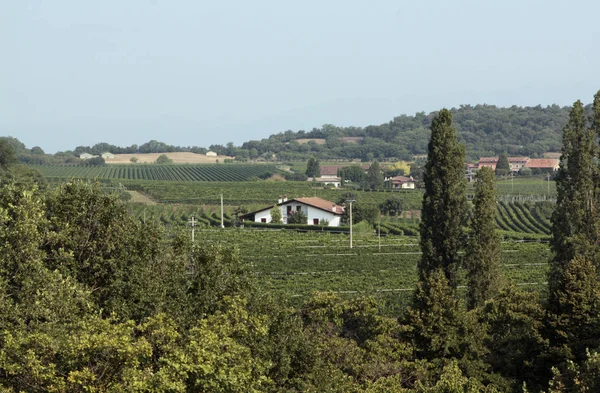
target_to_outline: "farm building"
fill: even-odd
[[[216,157],[217,155],[217,153],[212,151],[208,151],[206,154],[206,156]]]
[[[109,152],[105,152],[101,154],[101,157],[105,159],[111,159],[115,158],[115,155]]]
[[[308,180],[309,182],[313,182],[317,183],[322,186],[327,186],[340,187],[341,183],[341,178],[339,177],[319,177],[315,178],[309,177]]]
[[[478,169],[484,167],[490,167],[491,169],[495,171],[498,160],[498,157],[481,157],[479,160],[478,165]]]
[[[344,207],[336,205],[335,203],[318,197],[307,197],[288,199],[285,197],[280,197],[277,204],[252,212],[246,214],[240,217],[243,221],[247,219],[254,222],[271,223],[271,209],[276,206],[281,210],[282,217],[284,225],[288,223],[288,217],[295,212],[302,212],[307,218],[307,224],[314,225],[318,225],[327,220],[329,226],[340,226],[341,222],[341,218],[344,212]]]
[[[387,180],[390,188],[395,189],[415,189],[415,182],[413,178],[411,177],[400,176],[396,176],[388,179]]]
[[[329,179],[338,178],[338,170],[342,168],[350,166],[351,165],[324,165],[320,167],[320,173],[322,178],[327,178]],[[365,172],[365,173],[369,170],[369,165],[361,165],[361,167]]]
[[[532,169],[536,169],[545,172],[553,172],[558,171],[560,163],[560,159],[550,159],[544,158],[542,159],[530,159],[525,166]]]
[[[508,157],[509,165],[511,173],[512,172],[519,172],[520,169],[526,166],[527,162],[531,159],[528,157]]]
[[[80,154],[79,158],[82,159],[90,159],[96,157],[97,157],[97,156],[87,153],[83,153],[81,154]]]

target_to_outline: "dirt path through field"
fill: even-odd
[[[156,205],[157,203],[151,199],[146,195],[137,191],[128,190],[127,192],[131,194],[132,198],[131,200],[132,202],[143,203],[149,205]]]

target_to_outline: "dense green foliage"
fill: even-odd
[[[458,143],[450,112],[443,109],[432,123],[428,159],[424,172],[425,193],[411,193],[424,199],[419,231],[414,218],[386,219],[381,226],[387,236],[380,238],[364,220],[350,249],[346,233],[220,228],[200,225],[195,244],[180,226],[165,227],[152,217],[131,216],[118,193],[107,192],[100,185],[72,181],[43,187],[9,161],[0,174],[0,392],[298,392],[302,391],[371,393],[562,392],[597,391],[600,386],[600,294],[598,256],[598,141],[600,110],[600,91],[589,123],[579,102],[574,105],[564,133],[563,161],[557,179],[557,203],[502,202],[495,206],[494,176],[484,169],[474,185],[473,209],[468,210],[466,187],[462,174],[463,147]],[[552,243],[499,242],[494,225],[510,228],[500,232],[505,238],[518,234],[541,240],[548,237],[552,213]],[[371,195],[405,195],[359,191],[337,197],[356,200]],[[246,209],[239,206],[226,218],[231,226]],[[199,218],[211,224],[216,215],[205,210]],[[297,230],[319,229],[298,224]],[[372,199],[366,208],[383,202]]]

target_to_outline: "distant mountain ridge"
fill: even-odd
[[[419,112],[414,115],[400,115],[386,123],[361,127],[340,127],[330,124],[307,131],[284,131],[260,140],[250,140],[237,147],[231,142],[224,145],[212,145],[208,148],[195,146],[191,147],[174,146],[153,140],[138,146],[120,147],[105,143],[99,143],[93,146],[79,146],[71,151],[56,153],[55,158],[76,157],[85,152],[96,154],[107,152],[118,154],[189,152],[204,154],[209,150],[221,155],[232,156],[238,161],[255,160],[278,161],[304,160],[312,156],[325,160],[350,159],[374,160],[410,160],[416,155],[426,154],[430,132],[429,127],[437,112]],[[459,141],[466,146],[467,156],[471,159],[503,153],[515,156],[541,157],[544,152],[560,150],[562,142],[562,130],[567,122],[570,108],[556,105],[528,107],[513,106],[505,108],[485,105],[462,105],[458,108],[452,108],[453,124],[458,132]],[[36,154],[28,157],[28,152],[18,141],[14,140],[18,152],[25,161],[31,160],[35,163],[41,163],[40,149],[36,146]],[[591,105],[587,105],[585,110],[591,114]]]
[[[308,154],[312,154],[324,158],[361,158],[367,160],[374,158],[383,159],[397,158],[408,159],[415,155],[426,154],[429,137],[429,127],[437,112],[426,113],[420,112],[412,116],[406,115],[399,116],[387,123],[362,127],[338,127],[330,124],[308,131],[286,131],[258,141],[250,141],[242,144],[242,149],[259,155],[267,153],[277,154],[280,159],[289,159]],[[513,155],[541,156],[543,152],[560,150],[562,139],[562,130],[567,121],[570,108],[556,105],[528,107],[513,106],[506,108],[501,108],[491,105],[463,105],[458,108],[452,108],[453,124],[457,129],[460,142],[466,146],[467,154],[473,158],[486,155],[496,155],[502,153]],[[326,144],[305,142],[309,138],[317,138],[325,140]],[[217,151],[224,146],[211,146],[212,150]],[[350,137],[363,139],[361,141],[346,139]],[[591,113],[591,104],[586,109]],[[301,139],[304,143],[295,143]]]

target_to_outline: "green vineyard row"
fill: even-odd
[[[202,181],[222,182],[243,181],[258,177],[265,174],[277,172],[276,166],[268,164],[202,164],[198,165],[187,164],[183,165],[125,165],[91,166],[42,165],[32,166],[45,177],[62,179],[66,178],[114,180],[139,180],[162,181],[195,182]]]

